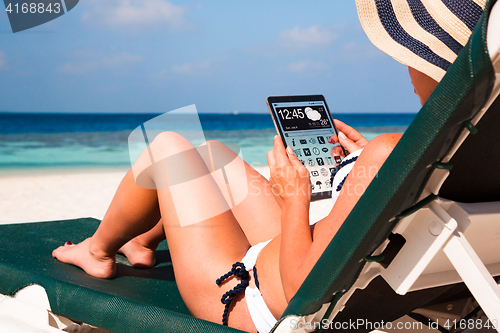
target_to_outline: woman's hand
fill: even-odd
[[[367,140],[357,131],[351,127],[342,122],[338,120],[334,119],[335,125],[339,132],[339,135],[334,135],[329,139],[329,143],[333,144],[338,143],[347,150],[349,154],[354,152],[363,148],[368,144],[368,140]],[[332,150],[332,154],[335,152]]]
[[[294,154],[293,149],[289,146],[286,150],[280,137],[276,136],[274,140],[274,148],[267,153],[267,158],[270,169],[270,183],[272,190],[274,196],[281,208],[295,204],[305,204],[309,206],[311,194],[311,186],[309,173],[307,169],[298,159]]]

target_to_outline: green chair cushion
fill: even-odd
[[[51,256],[52,250],[68,241],[79,242],[92,235],[99,225],[99,220],[86,218],[73,220],[20,224],[0,225],[0,294],[12,295],[25,286],[37,284],[45,288],[53,312],[64,316],[115,332],[207,332],[238,331],[216,324],[195,318],[191,316],[180,295],[176,285],[167,243],[162,241],[157,252],[157,265],[150,269],[139,269],[132,267],[125,257],[117,255],[117,273],[115,278],[108,280],[91,277],[82,270],[74,266],[61,263]]]

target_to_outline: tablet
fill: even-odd
[[[272,96],[267,99],[267,103],[278,133],[286,147],[290,146],[297,157],[310,172],[312,191],[311,201],[330,198],[331,194],[330,174],[334,167],[341,162],[346,153],[344,149],[338,144],[331,144],[327,141],[337,132],[325,99],[323,95],[308,95],[304,96]]]

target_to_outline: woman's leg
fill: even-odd
[[[162,221],[160,220],[152,229],[132,239],[120,248],[118,252],[126,256],[130,263],[137,268],[150,268],[154,266],[156,261],[155,258],[155,251],[161,241],[166,239]]]
[[[221,318],[224,307],[220,302],[221,295],[239,283],[236,279],[232,278],[220,287],[215,284],[215,280],[228,271],[234,262],[241,260],[250,246],[248,241],[232,211],[228,209],[219,214],[204,220],[197,220],[205,211],[218,207],[228,207],[223,195],[200,156],[191,153],[189,160],[179,162],[187,162],[189,172],[194,174],[194,187],[184,186],[171,190],[165,180],[165,184],[160,184],[161,178],[152,179],[160,189],[156,190],[142,188],[136,185],[132,172],[127,174],[121,184],[106,215],[94,236],[75,246],[64,246],[54,250],[53,255],[61,261],[79,266],[92,275],[105,278],[113,276],[115,268],[115,254],[130,239],[151,229],[158,230],[159,212],[161,210],[162,221],[168,241],[179,289],[190,311],[197,317],[219,322]],[[160,150],[169,156],[194,149],[188,141],[173,133],[165,133],[151,144],[152,152]],[[245,199],[236,210],[240,216],[247,214],[251,217],[256,215],[254,207],[260,207],[259,212],[266,216],[265,206],[271,207],[270,218],[278,214],[278,208],[266,202],[259,202],[258,198],[263,192],[249,194],[250,199]],[[254,330],[245,303],[235,301],[229,320],[230,325],[248,330]],[[183,219],[191,219],[191,223],[181,224],[178,213],[183,213]],[[256,180],[254,186],[267,183],[254,174]],[[160,163],[163,174],[168,171],[164,163]],[[258,223],[263,224],[267,219],[261,219]],[[277,233],[278,228],[271,233]]]
[[[278,205],[271,191],[271,187],[268,180],[244,161],[228,147],[220,142],[216,141],[209,141],[201,146],[207,145],[211,152],[212,156],[222,161],[232,161],[224,167],[229,179],[229,183],[234,182],[235,178],[240,179],[246,178],[246,184],[243,182],[239,191],[244,193],[244,199],[232,206],[231,210],[248,240],[252,246],[260,242],[266,241],[275,237],[281,232],[281,209]],[[234,186],[218,183],[220,190],[225,191],[224,187],[230,187],[234,189]],[[244,172],[238,170],[244,167]]]
[[[244,199],[232,208],[234,214],[247,238],[252,246],[260,242],[273,238],[280,233],[280,219],[281,211],[275,200],[271,193],[271,189],[268,180],[264,178],[261,174],[241,159],[238,155],[225,145],[216,141],[208,141],[201,146],[209,146],[213,156],[217,159],[228,161],[233,161],[237,159],[239,163],[233,163],[226,166],[226,173],[233,174],[237,174],[237,170],[232,170],[244,164],[247,182],[246,192],[248,192]],[[154,251],[160,242],[166,238],[161,220],[153,229],[133,239],[123,246],[119,252],[124,254],[135,267],[146,268],[154,266]],[[228,185],[224,184],[217,184],[222,191],[227,191]],[[258,214],[263,210],[268,214]]]
[[[220,286],[215,285],[216,280],[231,269],[232,265],[242,259],[251,245],[242,229],[242,222],[237,220],[236,215],[251,224],[251,217],[260,214],[267,215],[263,209],[258,213],[249,211],[257,198],[246,199],[237,205],[236,214],[229,208],[224,178],[227,177],[230,186],[231,179],[238,171],[231,170],[229,164],[225,170],[226,176],[216,175],[212,167],[208,168],[199,153],[189,157],[190,170],[197,178],[181,184],[173,184],[170,179],[175,179],[165,162],[162,166],[168,184],[162,186],[156,181],[160,209],[165,233],[167,238],[178,287],[184,301],[192,314],[198,318],[221,323],[224,306],[220,301],[222,295],[240,282],[238,278],[232,277]],[[245,303],[240,295],[233,303],[229,317],[229,326],[247,330],[255,330]],[[208,142],[209,155],[221,159],[234,153],[215,142]],[[185,151],[190,147],[190,142],[177,140],[175,148]],[[236,197],[236,192],[244,191],[244,188],[236,188],[232,185],[232,194]],[[181,161],[182,166],[189,163]],[[246,212],[251,216],[243,216]],[[241,187],[247,187],[245,182]]]
[[[115,256],[119,249],[131,239],[152,229],[160,219],[160,214],[156,190],[146,189],[140,187],[135,184],[133,173],[129,171],[121,182],[105,215],[95,234],[77,246],[69,245],[62,246],[53,251],[53,256],[61,261],[81,267],[90,275],[102,278],[109,278],[115,275]]]

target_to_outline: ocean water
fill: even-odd
[[[133,130],[159,115],[157,114],[108,114],[14,113],[0,112],[0,170],[40,168],[105,167],[130,167],[129,144],[129,137]],[[187,121],[181,117],[169,117],[168,124],[159,126],[156,130],[179,130],[181,134],[196,131],[197,135],[194,144],[199,144],[201,139],[233,143],[240,147],[243,158],[252,165],[266,165],[266,152],[272,148],[273,137],[276,133],[270,114],[199,114],[199,124],[193,128],[193,121]],[[382,133],[403,133],[416,114],[336,114],[335,117],[357,129],[369,140]]]

